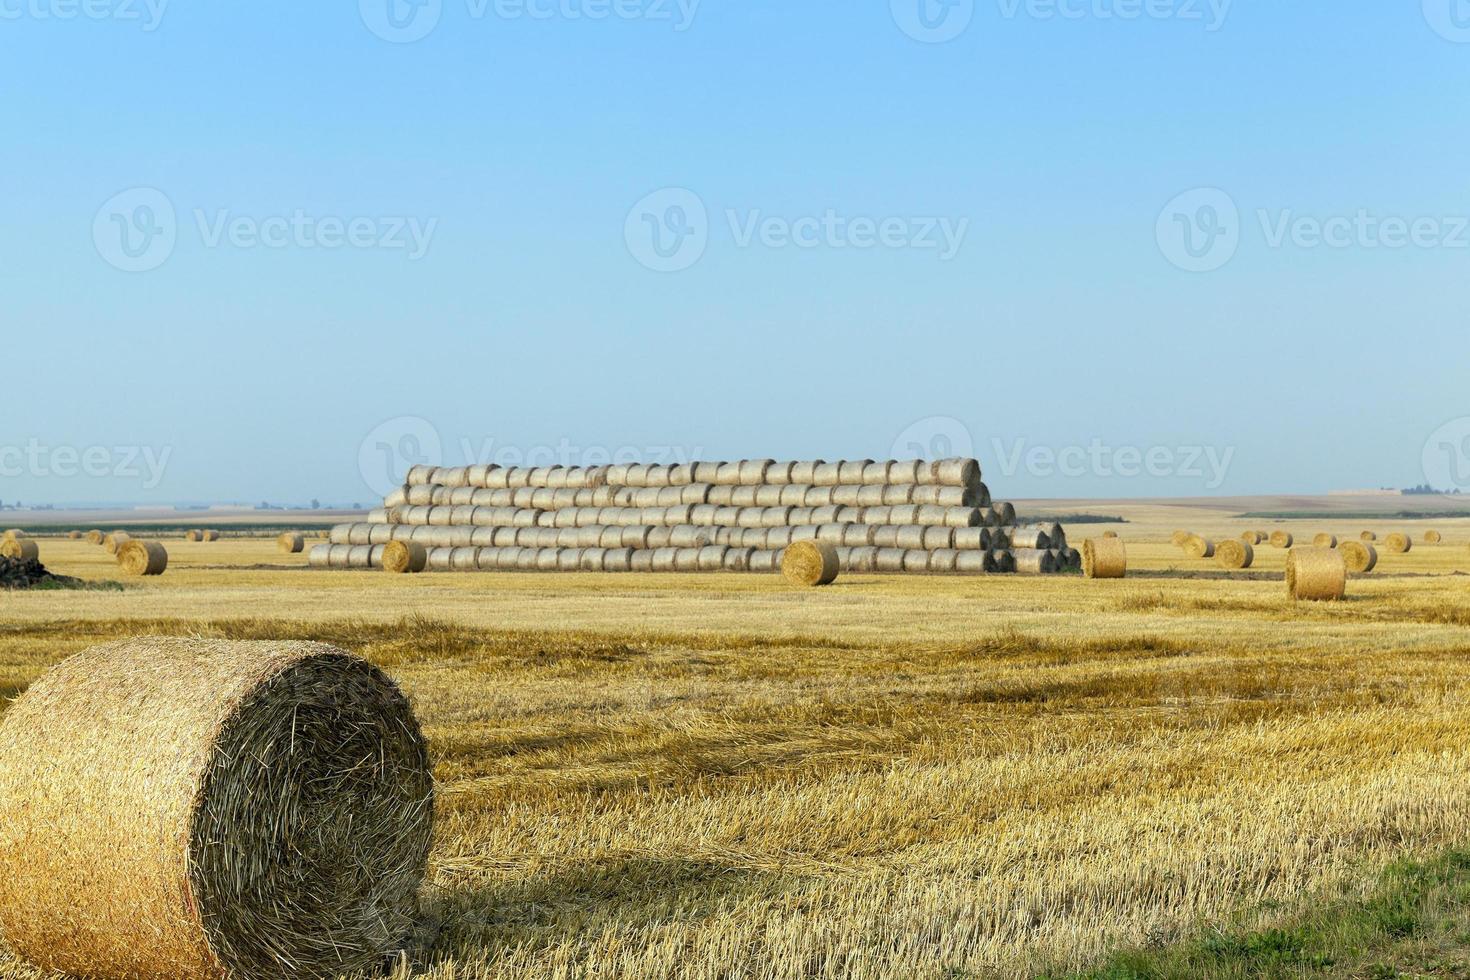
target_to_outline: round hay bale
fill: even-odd
[[[1189,558],[1200,559],[1213,558],[1216,552],[1216,547],[1213,541],[1194,534],[1184,546],[1185,553]]]
[[[21,529],[7,529],[0,537],[0,541],[10,541],[22,539],[28,537],[27,533]]]
[[[1443,543],[1443,535],[1436,530],[1429,530],[1425,532],[1424,538],[1425,544],[1435,545]]]
[[[876,565],[877,549],[869,546],[861,546],[848,549],[842,570],[844,572],[867,573],[876,571]]]
[[[1362,574],[1373,571],[1378,561],[1378,553],[1373,544],[1366,542],[1343,542],[1338,549],[1342,555],[1349,571]]]
[[[1347,579],[1347,564],[1342,553],[1334,549],[1301,547],[1293,549],[1287,557],[1286,581],[1289,594],[1295,601],[1336,601],[1344,599]]]
[[[166,978],[320,977],[371,970],[412,931],[430,845],[434,787],[424,738],[405,697],[380,669],[325,644],[147,638],[94,647],[51,669],[7,710],[0,736],[0,928],[13,951],[44,969],[85,976]]]
[[[874,559],[874,571],[881,573],[901,573],[904,568],[904,559],[907,552],[902,549],[887,547],[878,549]]]
[[[424,571],[428,564],[428,551],[422,544],[398,540],[385,544],[382,562],[384,571],[395,574],[416,574]]]
[[[1217,545],[1215,557],[1218,564],[1225,569],[1236,570],[1248,569],[1253,565],[1255,554],[1253,545],[1243,540],[1227,539]]]
[[[83,537],[82,532],[76,530],[72,530],[65,536],[70,540],[79,540]]]
[[[202,541],[207,542],[215,542],[219,541],[221,537],[221,533],[216,530],[206,530],[202,532]]]
[[[654,549],[651,561],[651,571],[658,572],[674,572],[677,564],[676,560],[680,550],[672,547]]]
[[[1387,551],[1398,554],[1409,553],[1413,548],[1412,539],[1408,534],[1396,532],[1388,535],[1384,540],[1384,545]]]
[[[1270,538],[1270,542],[1273,547],[1284,549],[1291,548],[1294,543],[1294,536],[1289,532],[1283,530],[1279,530],[1271,534]]]
[[[1050,550],[1023,549],[1014,552],[1016,574],[1031,575],[1043,575],[1052,574],[1055,570],[1054,559]]]
[[[774,460],[763,459],[759,460],[747,460],[739,463],[739,481],[742,486],[757,486],[767,482],[767,475],[770,468],[776,465]]]
[[[130,535],[124,532],[115,532],[108,535],[105,541],[104,545],[110,554],[116,555],[121,546],[130,540]]]
[[[928,571],[937,574],[951,574],[956,572],[960,552],[953,549],[935,549],[929,553]]]
[[[861,483],[865,485],[883,485],[889,483],[892,461],[870,462],[863,469]]]
[[[815,486],[822,487],[832,487],[841,483],[841,464],[837,462],[819,464],[813,469],[810,483]]]
[[[1193,536],[1191,532],[1183,530],[1176,530],[1171,537],[1171,542],[1174,546],[1182,548],[1189,540]]]
[[[837,578],[840,568],[835,546],[808,540],[795,542],[786,548],[781,563],[782,576],[791,584],[802,587],[818,587],[832,584]]]
[[[1259,545],[1263,542],[1263,537],[1260,532],[1254,531],[1246,531],[1241,534],[1240,540],[1254,547]]]
[[[1120,538],[1105,538],[1098,539],[1087,539],[1083,541],[1081,557],[1083,574],[1087,579],[1121,579],[1126,577],[1127,567],[1127,559],[1126,546]]]
[[[683,548],[675,550],[674,561],[674,572],[695,572],[703,570],[701,564],[701,558],[704,548]]]
[[[1313,546],[1320,548],[1336,548],[1338,544],[1338,539],[1336,535],[1327,532],[1323,532],[1314,536]]]
[[[303,534],[295,532],[286,532],[277,537],[278,550],[284,553],[291,554],[301,553],[305,547],[305,538]]]
[[[952,458],[937,461],[932,466],[930,479],[921,479],[919,483],[931,483],[949,486],[967,487],[977,485],[982,478],[980,463],[972,458]]]
[[[601,572],[605,570],[606,550],[599,547],[589,547],[581,550],[577,570],[589,572]]]
[[[1118,532],[1109,530],[1111,531],[1106,531],[1101,535],[1103,538],[1114,539],[1120,538]]]
[[[161,543],[130,540],[121,545],[117,553],[118,564],[123,573],[132,576],[157,576],[163,574],[168,564],[168,553]]]
[[[534,566],[536,570],[545,572],[558,570],[560,550],[554,547],[549,547],[536,551]]]
[[[766,472],[766,485],[777,487],[788,485],[794,482],[791,478],[795,462],[773,462]]]
[[[24,561],[38,560],[39,550],[37,543],[33,540],[21,538],[19,539],[6,539],[0,540],[0,557]]]
[[[858,486],[864,483],[867,468],[874,465],[874,460],[851,460],[838,463],[838,477],[840,485]]]
[[[653,563],[654,551],[650,549],[636,549],[631,552],[630,567],[630,572],[645,573],[654,571]]]
[[[953,547],[957,550],[965,551],[970,550],[990,550],[992,537],[991,529],[980,527],[974,528],[961,528],[953,530]]]
[[[954,564],[954,572],[964,574],[982,574],[990,571],[990,556],[988,552],[982,551],[959,551]]]
[[[94,529],[87,532],[84,536],[87,542],[94,545],[100,545],[104,543],[104,532]]]
[[[1377,542],[1377,534],[1372,531],[1363,531],[1360,535],[1360,540],[1364,542]]]
[[[924,548],[924,534],[926,529],[922,526],[916,525],[905,525],[896,527],[896,535],[891,546],[905,550],[920,550]]]

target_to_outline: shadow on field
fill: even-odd
[[[536,950],[584,946],[603,928],[626,935],[637,930],[700,922],[724,913],[744,899],[774,900],[787,889],[780,875],[708,861],[671,858],[633,857],[594,859],[523,879],[443,886],[435,890],[434,911],[442,918],[443,930],[424,958],[428,967],[454,960],[471,961],[496,947],[519,948],[535,955]]]

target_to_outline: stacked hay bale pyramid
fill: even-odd
[[[340,525],[308,555],[313,567],[352,569],[383,568],[384,547],[395,541],[425,548],[428,570],[743,571],[776,572],[786,546],[808,539],[835,546],[843,572],[920,573],[1055,573],[1079,567],[1080,555],[1067,544],[1064,530],[1057,524],[1017,527],[1014,506],[993,501],[974,458],[934,461],[781,462],[761,460],[674,465],[636,464],[601,467],[415,467],[366,522]]]

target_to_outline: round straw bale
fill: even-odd
[[[898,547],[898,541],[901,525],[877,525],[873,526],[872,542],[874,546],[883,549],[892,549]]]
[[[881,462],[870,462],[863,468],[861,482],[865,485],[883,485],[890,482],[890,471],[893,461],[883,461]]]
[[[331,544],[315,544],[308,553],[308,565],[312,568],[323,568],[330,567]]]
[[[914,550],[923,549],[925,527],[917,525],[903,525],[897,527],[894,543],[890,546],[905,550]]]
[[[1429,530],[1425,532],[1424,539],[1425,543],[1432,545],[1442,544],[1443,538],[1441,532],[1434,530]]]
[[[930,464],[919,460],[905,460],[901,461],[890,461],[889,465],[887,482],[894,485],[903,484],[916,484],[920,482],[920,473],[930,469]]]
[[[873,536],[876,529],[870,525],[858,524],[843,524],[841,546],[850,548],[870,546],[873,540]]]
[[[987,571],[993,573],[1007,574],[1014,573],[1016,569],[1015,553],[1008,549],[997,549],[988,553]]]
[[[830,585],[836,580],[840,570],[836,549],[832,545],[813,541],[798,541],[786,548],[781,564],[782,575],[791,584],[803,587],[814,587]]]
[[[838,463],[838,478],[840,484],[855,486],[863,484],[867,467],[874,465],[874,460],[851,460]]]
[[[931,551],[929,555],[928,571],[932,573],[945,574],[955,573],[960,552],[953,549],[942,548]]]
[[[954,564],[954,572],[968,574],[977,574],[984,573],[990,570],[990,558],[988,552],[976,551],[959,551]]]
[[[1256,531],[1246,531],[1241,534],[1240,540],[1253,546],[1259,546],[1263,541],[1263,537],[1261,533]]]
[[[37,543],[33,540],[25,538],[7,539],[0,540],[0,557],[24,561],[38,560],[39,550]]]
[[[1196,559],[1206,559],[1214,557],[1216,549],[1215,542],[1194,534],[1184,546],[1185,553],[1188,557]]]
[[[1050,547],[1050,540],[1044,529],[1039,526],[1018,527],[1011,533],[1011,546],[1016,549],[1046,549]]]
[[[278,549],[284,553],[293,554],[301,553],[305,547],[305,539],[303,535],[297,532],[286,532],[277,538]]]
[[[815,467],[812,473],[811,484],[820,487],[832,487],[841,483],[841,464],[836,462],[823,463]]]
[[[606,552],[603,548],[592,547],[580,550],[580,557],[578,563],[578,570],[590,572],[600,572],[604,570],[605,564]]]
[[[953,547],[958,550],[988,550],[991,545],[992,534],[990,529],[981,527],[961,528],[953,529]]]
[[[73,530],[67,533],[67,538],[71,540],[80,540],[83,536],[81,531]]]
[[[0,541],[10,541],[22,539],[28,537],[27,533],[21,529],[7,529],[0,537]]]
[[[657,572],[672,572],[676,570],[676,559],[681,549],[667,547],[654,550],[651,566],[651,570]]]
[[[168,564],[168,553],[162,544],[137,540],[130,540],[123,543],[118,549],[117,558],[121,571],[125,574],[133,576],[155,576],[163,574]]]
[[[1360,540],[1366,542],[1377,542],[1377,534],[1372,531],[1363,531],[1360,535]]]
[[[654,551],[650,549],[634,549],[631,553],[629,570],[633,572],[646,573],[654,571],[653,563]]]
[[[929,571],[930,559],[930,553],[923,550],[911,550],[904,551],[902,571],[911,574],[924,574]]]
[[[107,536],[105,543],[105,547],[110,554],[116,555],[121,546],[130,540],[130,536],[124,532],[115,532]]]
[[[778,550],[789,546],[794,539],[794,528],[787,526],[766,529],[764,547],[769,550]]]
[[[1119,537],[1118,532],[1109,530],[1102,533],[1101,537],[1106,538],[1111,538],[1115,539]]]
[[[1027,575],[1045,575],[1054,573],[1054,559],[1050,550],[1021,549],[1014,552],[1016,573]]]
[[[682,548],[676,550],[674,556],[674,572],[696,572],[702,570],[701,563],[702,548]]]
[[[991,506],[998,526],[1012,526],[1016,523],[1017,515],[1014,504],[1007,502],[1001,502]]]
[[[1193,536],[1191,532],[1184,530],[1176,530],[1171,536],[1171,542],[1174,546],[1182,548],[1189,540]]]
[[[739,481],[742,486],[754,486],[764,484],[767,480],[767,474],[769,469],[776,464],[774,460],[764,459],[746,460],[739,463]]]
[[[1127,567],[1126,545],[1119,538],[1084,539],[1081,553],[1083,575],[1090,579],[1121,579],[1126,577]]]
[[[735,486],[741,484],[740,473],[741,464],[737,462],[727,462],[720,465],[714,477],[710,482],[716,485],[727,486]]]
[[[1284,549],[1293,547],[1294,541],[1294,536],[1289,532],[1283,530],[1279,530],[1271,534],[1270,538],[1270,542],[1273,547]]]
[[[1236,539],[1225,539],[1217,545],[1215,557],[1217,564],[1226,569],[1241,570],[1250,568],[1255,560],[1254,547],[1250,543]]]
[[[1378,553],[1374,545],[1368,542],[1345,542],[1340,545],[1339,549],[1350,572],[1359,573],[1367,573],[1373,571],[1378,561]]]
[[[1334,549],[1301,547],[1292,549],[1287,559],[1286,580],[1289,594],[1293,599],[1301,601],[1337,601],[1344,598],[1347,578],[1347,564],[1342,553]]]
[[[582,564],[582,550],[577,548],[563,548],[556,551],[557,557],[556,567],[558,571],[567,572],[578,571]]]
[[[385,571],[396,574],[415,573],[423,572],[428,566],[428,551],[422,544],[398,540],[391,542],[384,547],[383,558],[383,567]]]
[[[766,484],[772,486],[784,486],[795,482],[791,479],[795,462],[773,462],[767,470],[765,480]]]
[[[1408,534],[1395,532],[1386,536],[1384,543],[1386,550],[1392,553],[1401,554],[1410,552],[1413,546],[1412,539]]]
[[[750,570],[750,563],[752,556],[756,553],[756,549],[745,547],[732,547],[725,549],[722,560],[722,570],[730,572],[745,572]]]
[[[0,738],[0,927],[11,949],[43,969],[94,977],[219,978],[321,977],[371,970],[411,932],[430,844],[434,787],[424,740],[406,698],[379,669],[345,652],[323,644],[148,638],[87,649],[42,676],[5,714]]]
[[[604,550],[603,563],[603,572],[622,573],[631,571],[633,550],[629,548],[613,548]]]
[[[1328,532],[1324,532],[1316,535],[1313,542],[1314,547],[1323,548],[1335,548],[1338,544],[1338,540],[1337,536]]]
[[[450,569],[454,571],[476,571],[479,566],[479,550],[473,547],[461,546],[451,548]]]
[[[704,484],[714,484],[721,467],[726,464],[719,462],[706,462],[702,461],[691,464],[693,482]],[[614,480],[612,471],[609,471],[609,483],[617,482],[622,483],[621,479]],[[611,469],[618,470],[617,466]]]

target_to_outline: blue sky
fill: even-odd
[[[783,0],[390,0],[213,4],[179,0],[0,0],[0,189],[6,411],[0,418],[0,501],[365,500],[411,458],[596,461],[602,457],[885,457],[900,447],[972,449],[1000,497],[1234,494],[1416,484],[1430,476],[1470,488],[1466,318],[1470,245],[1465,94],[1470,78],[1470,3],[1448,0],[1384,4],[1199,0]]]

